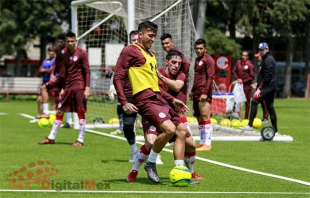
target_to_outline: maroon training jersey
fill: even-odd
[[[213,91],[211,89],[212,82],[214,78],[215,64],[214,60],[210,55],[205,53],[202,57],[197,57],[195,61],[194,72],[194,81],[192,89],[194,100],[197,100],[201,95],[202,94],[206,94]]]
[[[72,54],[69,50],[64,54],[64,60],[66,68],[66,72],[65,79],[66,79],[65,84],[65,89],[68,90],[72,90],[85,89],[85,87],[89,87],[90,85],[90,70],[89,65],[88,56],[87,52],[79,47],[78,46]]]
[[[62,48],[61,49],[58,45],[55,50],[56,54],[56,58],[54,68],[52,72],[54,73],[58,72],[58,76],[64,78],[65,75],[65,71],[66,67],[65,69],[64,57],[63,57],[67,50],[68,50],[67,47]]]
[[[248,60],[244,63],[240,60],[238,60],[235,65],[233,69],[233,75],[236,80],[239,78],[242,79],[243,83],[244,90],[245,89],[252,89],[251,86],[252,82],[254,79],[255,78],[254,65]]]
[[[174,76],[170,76],[165,72],[165,68],[159,68],[158,70],[160,73],[161,74],[167,78],[173,80],[180,80],[184,82],[185,82],[186,78],[185,74],[184,73],[180,71]],[[174,97],[177,98],[177,95],[179,93],[172,90],[170,90],[166,84],[162,81],[159,78],[159,86],[164,90],[170,94]]]
[[[171,50],[173,50],[178,51],[183,54],[182,63],[180,68],[179,71],[181,71],[185,74],[186,78],[186,80],[184,81],[186,81],[189,75],[190,63],[188,59],[186,57],[181,50],[175,47]]]
[[[127,101],[126,97],[132,97],[132,93],[131,86],[127,73],[128,69],[132,66],[134,66],[139,67],[144,65],[146,61],[140,50],[140,49],[133,45],[127,45],[122,51],[117,61],[115,69],[113,83],[114,85],[121,105],[126,105]],[[136,98],[147,98],[152,96],[156,94],[152,91],[153,90],[148,89],[141,92],[140,92],[134,96],[134,99],[138,100],[140,100]],[[146,50],[145,51],[146,53],[150,53]],[[141,45],[140,48],[144,49]]]

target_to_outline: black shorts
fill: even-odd
[[[138,115],[137,113],[131,114],[129,114],[125,113],[123,109],[121,104],[120,103],[117,107],[117,113],[118,115],[122,114],[123,122],[124,125],[134,125],[137,119]],[[127,100],[129,103],[133,103],[133,98],[127,98]]]

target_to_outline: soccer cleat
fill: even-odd
[[[126,180],[129,182],[135,182],[136,180],[137,174],[138,176],[138,171],[134,170],[132,170],[128,175]]]
[[[200,176],[195,172],[193,172],[192,175],[192,179],[203,180],[204,180],[204,178]]]
[[[110,133],[110,134],[115,135],[119,134],[123,134],[124,132],[119,129],[115,130],[115,131]]]
[[[49,119],[49,115],[47,114],[42,114],[38,116],[40,118],[38,119],[45,118]]]
[[[135,162],[135,159],[137,154],[139,150],[138,149],[134,152],[132,152],[131,151],[130,156],[129,162]]]
[[[156,167],[156,163],[154,163],[147,161],[145,164],[144,169],[146,170],[148,177],[152,182],[157,183],[159,182],[159,179],[157,173]]]
[[[81,147],[83,146],[83,143],[78,141],[76,141],[76,142],[72,144],[72,146]]]
[[[252,131],[253,129],[253,127],[250,127],[248,124],[247,126],[241,127],[238,128],[245,131]]]
[[[71,125],[68,123],[65,124],[61,127],[64,128],[73,128],[73,127],[72,123]]]
[[[47,138],[41,141],[37,143],[41,145],[48,144],[55,144],[55,140],[51,140]]]
[[[208,151],[212,150],[212,146],[210,146],[203,144],[201,144],[196,147],[196,151]]]
[[[268,123],[268,119],[263,119],[262,122],[263,124],[267,124]]]

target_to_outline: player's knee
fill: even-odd
[[[126,123],[123,127],[123,129],[125,137],[128,141],[128,144],[130,140],[134,139],[135,136],[134,127],[133,125],[126,125]]]
[[[186,139],[187,133],[188,132],[184,124],[182,123],[178,125],[176,130],[176,134],[178,137],[184,139],[182,138]]]
[[[150,139],[152,140],[150,141],[147,140],[145,143],[145,147],[149,152],[151,150],[154,144],[154,139]]]

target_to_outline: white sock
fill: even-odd
[[[213,129],[212,124],[207,124],[206,127],[206,139],[205,143],[207,146],[211,146],[212,137]]]
[[[195,159],[196,155],[194,155],[190,157],[185,156],[184,159],[184,160],[188,166],[188,167],[190,170],[192,174],[194,171],[194,167]]]
[[[52,128],[52,129],[49,136],[48,135],[48,139],[53,140],[55,140],[57,133],[62,123],[62,121],[60,120],[55,120],[53,125]]]
[[[49,114],[49,110],[48,103],[43,103],[43,113],[48,115]]]
[[[66,112],[67,123],[71,125],[72,123],[72,115],[71,117],[72,113],[70,112]]]
[[[186,127],[189,133],[192,135],[191,129],[188,122],[185,122],[184,124]]]
[[[205,130],[206,132],[205,125],[203,124],[199,124],[199,130],[200,140],[200,144],[205,144],[206,140],[206,134]]]
[[[184,165],[184,160],[174,160],[175,167],[176,166]]]
[[[156,160],[159,153],[155,153],[153,150],[153,148],[150,153],[148,161],[154,163],[156,163]]]
[[[135,143],[131,145],[130,146],[131,152],[133,153],[137,151],[138,150],[139,150],[136,145],[136,143]]]
[[[145,155],[145,154],[140,151],[142,150],[140,150],[137,155],[135,159],[135,161],[134,165],[132,169],[133,170],[139,171],[140,168],[144,162],[144,161],[148,159],[149,155]]]
[[[86,124],[86,119],[80,119],[79,122],[80,126],[79,131],[79,135],[77,141],[81,142],[82,143],[83,143],[85,134]]]

